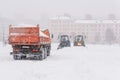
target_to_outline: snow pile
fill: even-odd
[[[0,48],[0,76],[1,74],[0,80],[120,80],[119,73],[120,75],[120,46],[118,45],[106,46],[108,45],[87,45],[87,47],[69,47],[57,50],[57,48],[58,44],[52,44],[52,47],[51,56],[50,56],[45,60],[41,61],[27,60],[14,61],[12,57],[12,56],[9,55],[9,52],[13,49],[8,45],[3,47],[1,43]]]

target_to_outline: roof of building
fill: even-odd
[[[100,23],[100,21],[98,20],[76,20],[75,23]]]
[[[76,20],[75,23],[120,23],[120,20]]]
[[[69,20],[70,18],[71,17],[63,16],[58,16],[50,19],[53,20]]]
[[[102,20],[102,23],[116,23],[118,21],[116,20]]]

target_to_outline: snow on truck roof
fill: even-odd
[[[36,26],[34,25],[20,24],[16,26],[12,26],[15,27],[19,27],[17,28],[22,27],[24,28],[25,27],[37,27],[37,24]],[[39,31],[40,33],[38,34],[42,37],[44,37],[49,38],[49,36],[45,34],[40,30]],[[17,33],[13,33],[10,35],[20,35]]]
[[[34,25],[26,24],[19,24],[15,26],[12,27],[36,27],[38,25]]]
[[[40,30],[40,36],[43,37],[49,38],[49,36],[45,34]]]

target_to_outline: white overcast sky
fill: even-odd
[[[120,0],[0,0],[0,14],[3,16],[12,17],[12,18],[16,17],[21,18],[32,18],[30,19],[34,18],[38,19],[41,15],[47,15],[51,16],[62,15],[64,13],[68,13],[73,16],[76,17],[81,17],[85,15],[86,14],[91,14],[92,16],[99,17],[105,17],[109,14],[113,13],[114,14],[118,17],[120,17]]]

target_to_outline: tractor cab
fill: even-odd
[[[68,35],[61,35],[60,38],[60,43],[58,47],[58,49],[65,47],[70,47],[71,46],[70,42],[69,37]]]
[[[76,37],[75,35],[74,42],[74,46],[85,46],[84,39],[83,35],[77,35]]]
[[[60,41],[62,42],[69,41],[69,39],[68,35],[62,35]]]

